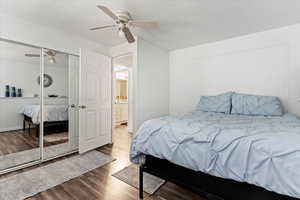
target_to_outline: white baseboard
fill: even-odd
[[[2,131],[3,132],[18,130],[23,129],[23,127],[21,126],[17,127],[14,127],[0,128],[0,135]]]

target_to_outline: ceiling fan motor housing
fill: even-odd
[[[121,36],[125,36],[125,37],[129,43],[131,43],[135,42],[135,39],[133,35],[130,30],[130,27],[133,26],[141,26],[143,23],[136,21],[135,20],[135,24],[133,24],[133,21],[131,16],[129,12],[119,12],[115,13],[108,8],[104,6],[98,5],[97,7],[101,10],[107,15],[111,18],[113,19],[116,24],[114,25],[96,27],[89,30],[95,30],[113,27],[118,27],[119,35]]]
[[[132,18],[129,12],[123,11],[125,12],[117,12],[116,14],[119,19],[121,23],[128,23],[131,19],[132,21]]]

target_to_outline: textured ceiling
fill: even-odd
[[[129,11],[134,19],[147,20],[156,20],[160,24],[159,28],[153,29],[140,29],[136,28],[132,31],[137,35],[151,42],[167,49],[177,49],[204,43],[221,40],[233,37],[298,23],[300,23],[300,0],[189,0],[86,0],[0,0],[0,11],[9,15],[13,15],[37,23],[55,27],[70,32],[80,35],[108,46],[112,46],[125,42],[125,40],[119,37],[114,29],[90,32],[88,29],[95,26],[112,24],[112,20],[95,7],[98,5],[105,5],[116,11],[124,10]]]

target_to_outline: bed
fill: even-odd
[[[68,131],[68,105],[67,105],[46,104],[44,107],[44,130],[45,134],[55,133],[60,132]],[[25,132],[26,124],[30,125],[29,126],[29,133],[30,131],[31,125],[35,126],[36,128],[36,134],[37,138],[39,135],[40,113],[41,115],[40,109],[40,105],[36,104],[29,104],[23,106],[20,112],[24,117],[23,120],[23,129]]]
[[[140,195],[142,199],[142,184],[143,172],[147,172],[186,187],[190,189],[213,199],[240,200],[254,200],[258,199],[269,200],[300,199],[300,121],[296,116],[287,113],[282,116],[252,116],[196,111],[180,116],[168,116],[146,121],[139,129],[133,139],[130,154],[131,161],[140,165]]]

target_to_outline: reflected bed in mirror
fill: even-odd
[[[0,38],[0,141],[0,170],[6,170],[30,163],[45,160],[78,150],[77,115],[77,110],[68,107],[69,104],[78,105],[78,92],[79,60],[78,56],[65,53],[55,50],[45,49],[15,42],[4,40]],[[41,117],[44,112],[44,123],[41,122]],[[39,84],[42,80],[45,87]],[[43,141],[40,140],[40,133],[43,137]],[[44,63],[40,63],[42,55]],[[41,105],[42,100],[44,105],[42,110]],[[43,133],[39,130],[43,128]],[[43,71],[45,76],[40,72]]]
[[[23,129],[19,130],[13,130],[1,132],[0,137],[0,155],[5,155],[10,153],[14,153],[39,147],[39,139],[40,117],[40,105],[36,104],[27,104],[22,106],[20,113],[23,118]],[[68,142],[68,105],[45,105],[45,110],[44,133],[44,147]]]
[[[68,142],[68,105],[57,105],[51,104],[53,105],[44,105],[44,146],[46,147],[51,145],[55,145]],[[25,132],[27,126],[28,134],[30,135],[32,134],[31,129],[35,129],[35,134],[37,138],[39,137],[40,127],[40,105],[24,105],[21,112],[23,116],[23,131]]]
[[[60,133],[67,132],[68,130],[68,105],[62,105],[48,104],[44,106],[44,135],[46,135],[54,133]],[[41,115],[40,109],[40,105],[32,104],[27,104],[29,105],[24,105],[22,108],[21,113],[24,117],[23,122],[23,129],[25,132],[26,126],[27,125],[28,125],[29,133],[32,125],[36,130],[36,134],[37,138],[39,135],[40,113]]]

